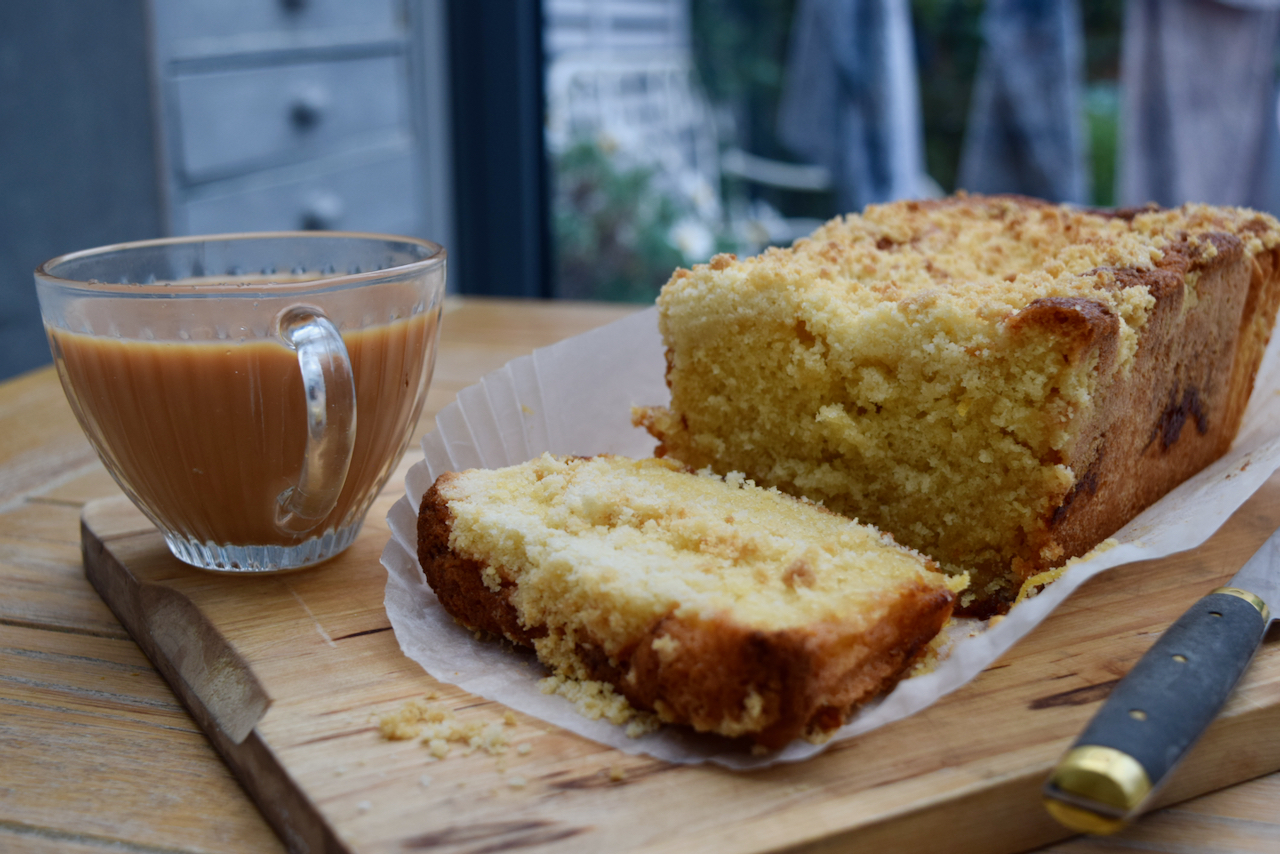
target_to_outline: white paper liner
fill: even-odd
[[[545,452],[588,455],[607,452],[636,457],[650,456],[656,441],[629,422],[631,405],[662,405],[670,400],[664,377],[664,347],[657,329],[656,310],[652,308],[517,359],[462,392],[437,418],[437,429],[421,441],[426,458],[409,469],[405,496],[387,514],[392,536],[381,559],[389,574],[384,604],[402,650],[435,678],[628,753],[643,753],[676,763],[714,762],[737,770],[809,758],[825,748],[801,740],[767,756],[754,756],[739,743],[670,726],[637,739],[626,736],[623,727],[582,716],[565,698],[541,693],[536,683],[545,673],[534,657],[502,642],[479,642],[443,611],[426,583],[416,557],[416,516],[420,498],[442,472],[519,463]],[[1205,541],[1280,465],[1280,337],[1275,335],[1266,354],[1235,445],[1223,458],[1178,487],[1113,536],[1119,544],[1071,565],[1059,580],[1012,610],[1005,620],[954,642],[949,655],[933,672],[902,681],[893,692],[863,708],[833,736],[833,741],[853,737],[913,714],[968,682],[1032,629],[1086,580],[1106,569],[1134,561],[1152,559],[1194,547]]]

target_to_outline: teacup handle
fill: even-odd
[[[296,351],[304,386],[307,427],[306,449],[298,481],[278,495],[275,524],[279,530],[292,534],[304,534],[312,530],[332,512],[343,486],[351,460],[357,426],[355,388],[349,355],[337,328],[318,308],[299,306],[287,310],[278,317],[278,334],[288,347]]]

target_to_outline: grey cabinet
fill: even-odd
[[[0,0],[0,250],[0,379],[50,360],[31,277],[36,265],[58,254],[105,244],[176,234],[308,228],[380,231],[424,236],[454,249],[447,0],[116,0],[104,4],[77,0]],[[450,283],[456,281],[456,255],[451,258]]]
[[[161,152],[161,185],[168,231],[179,234],[288,229],[328,229],[418,234],[448,244],[450,234],[445,60],[434,56],[443,43],[432,43],[444,23],[443,1],[384,0],[150,0],[156,114]]]

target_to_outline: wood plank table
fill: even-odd
[[[0,384],[0,852],[267,852],[285,849],[167,686],[85,578],[81,556],[80,510],[91,500],[120,494],[75,424],[53,369],[43,369]],[[615,306],[475,300],[450,302],[444,323],[436,372],[418,435],[430,429],[435,414],[462,388],[518,355],[623,316],[629,309]],[[1280,851],[1280,775],[1276,773],[1163,809],[1113,838],[1075,838],[1040,850],[1071,854],[1110,851]],[[1280,478],[1274,478],[1240,514],[1280,511],[1258,502],[1280,502]],[[1274,750],[1280,731],[1255,735]],[[972,816],[973,822],[999,821],[999,817]],[[412,449],[400,472],[419,455]]]

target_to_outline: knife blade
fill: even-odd
[[[1219,712],[1255,654],[1280,604],[1280,533],[1276,531],[1231,580],[1199,600],[1168,629],[1115,688],[1078,739],[1059,762],[1042,789],[1045,806],[1055,819],[1072,830],[1099,835],[1116,832],[1139,814],[1170,773]]]

